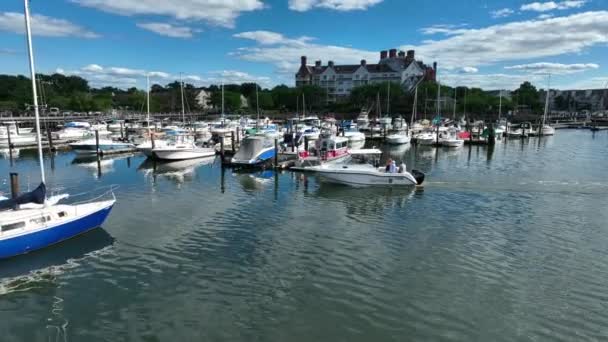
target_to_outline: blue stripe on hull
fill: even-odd
[[[36,232],[0,241],[0,259],[7,258],[44,248],[74,237],[90,230],[101,226],[107,217],[113,207],[111,206],[71,222],[63,224]]]

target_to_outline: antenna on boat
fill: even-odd
[[[30,22],[29,4],[29,0],[24,0],[25,20],[29,62],[31,76],[33,97],[33,103],[35,115],[35,123],[38,147],[39,162],[40,166],[41,178],[42,183],[46,183],[45,180],[44,164],[43,159],[42,144],[41,140],[39,111],[37,93],[35,69],[32,42]]]
[[[222,122],[223,124],[224,114],[224,82],[222,79],[221,88],[221,112]]]

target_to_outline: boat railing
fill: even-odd
[[[77,205],[91,203],[99,201],[103,199],[108,200],[116,200],[114,191],[120,187],[117,185],[109,185],[107,186],[99,187],[92,190],[75,194],[69,194],[66,204]],[[64,189],[64,191],[57,191],[57,193],[66,193]]]

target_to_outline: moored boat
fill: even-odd
[[[232,165],[250,167],[260,166],[270,162],[275,155],[274,141],[263,136],[259,136],[250,136],[246,137],[242,140],[238,151],[231,160]]]

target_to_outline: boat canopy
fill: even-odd
[[[234,156],[234,160],[250,160],[254,158],[265,148],[269,147],[269,145],[264,137],[258,136],[250,136],[252,137],[247,137],[242,140],[238,152]]]
[[[13,209],[17,208],[18,205],[30,203],[40,204],[44,204],[46,196],[46,187],[44,183],[41,183],[36,189],[30,192],[24,193],[13,199],[13,198],[0,201],[0,211]]]

